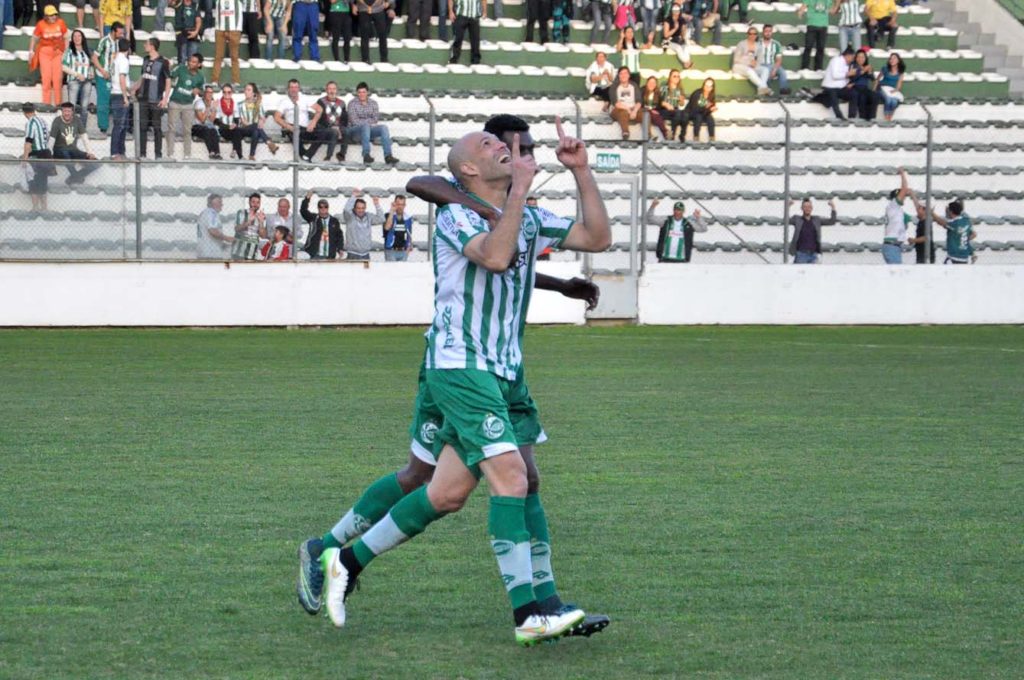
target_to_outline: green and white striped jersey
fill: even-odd
[[[217,0],[215,17],[216,19],[216,30],[221,31],[241,31],[243,26],[243,15],[246,5],[245,0]]]
[[[117,53],[115,42],[112,37],[108,34],[101,39],[98,44],[96,50],[100,66],[112,76],[112,72],[115,58]]]
[[[258,124],[260,120],[266,117],[266,112],[261,102],[254,101],[250,103],[243,100],[239,107],[239,112],[240,124],[245,126]]]
[[[849,26],[860,25],[863,19],[861,15],[861,5],[860,0],[844,0],[840,6],[839,21],[839,26]]]
[[[561,246],[574,223],[572,219],[561,218],[542,208],[525,208],[518,243],[518,253],[508,269],[499,274],[491,273],[474,263],[463,254],[463,249],[473,238],[490,231],[489,222],[475,212],[459,204],[449,204],[438,210],[433,248],[435,279],[435,311],[433,323],[426,333],[427,343],[426,365],[427,369],[475,369],[487,371],[509,380],[515,380],[522,363],[522,337],[535,278],[536,256],[546,248]]]
[[[783,51],[780,42],[774,39],[767,41],[762,38],[756,43],[755,53],[759,66],[773,66],[777,57],[781,55]]]
[[[81,76],[87,80],[92,80],[94,76],[94,70],[89,57],[84,51],[76,51],[70,48],[64,51],[62,58],[62,67],[70,69],[74,77]]]
[[[482,0],[454,0],[453,5],[454,15],[471,18],[480,18],[482,14]]]
[[[37,115],[33,115],[26,123],[25,141],[31,143],[31,152],[36,152],[44,150],[48,148],[49,140],[49,134],[42,120]]]

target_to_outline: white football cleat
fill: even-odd
[[[532,615],[525,620],[522,625],[516,627],[515,634],[517,643],[524,646],[531,646],[546,640],[553,640],[568,634],[574,626],[581,622],[585,616],[584,612],[578,608],[563,614],[544,615],[538,614]]]
[[[324,575],[324,594],[323,603],[333,625],[339,628],[345,626],[346,618],[345,600],[349,584],[349,572],[340,560],[340,548],[329,548],[324,550],[321,558]]]

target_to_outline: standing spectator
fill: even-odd
[[[873,49],[880,34],[888,31],[887,47],[891,50],[895,48],[895,41],[898,28],[898,10],[895,0],[866,0],[865,8],[868,45]]]
[[[724,21],[728,24],[731,20],[731,13],[734,6],[739,8],[739,13],[738,17],[740,23],[746,23],[748,18],[748,4],[749,0],[722,0],[722,4],[724,8]]]
[[[85,7],[87,3],[92,7],[92,11],[94,26],[97,31],[102,31],[102,16],[100,10],[100,5],[99,0],[75,0],[77,27],[82,28],[85,24]],[[2,3],[0,3],[0,7],[3,7]]]
[[[396,164],[400,161],[392,155],[392,144],[388,126],[379,122],[379,108],[377,102],[369,97],[368,86],[365,82],[359,82],[356,88],[356,97],[350,101],[348,109],[349,118],[345,136],[347,141],[357,139],[361,142],[364,163],[372,163],[373,159],[370,153],[372,140],[380,139],[383,149],[385,162],[389,164]],[[349,233],[349,239],[354,238]]]
[[[249,59],[256,59],[260,57],[259,30],[262,18],[262,7],[261,0],[243,0],[243,22],[242,29],[246,36],[248,44]]]
[[[848,47],[845,51],[833,57],[829,63],[822,81],[823,92],[816,99],[831,109],[838,119],[844,119],[838,105],[840,100],[850,102],[854,95],[849,85],[849,81],[854,54],[853,50]]]
[[[92,97],[93,82],[95,77],[94,68],[92,64],[92,55],[84,34],[79,28],[72,32],[71,40],[68,48],[64,53],[62,59],[62,69],[67,78],[68,99],[74,106],[77,114],[82,123],[83,128],[87,126],[88,114],[88,106]]]
[[[22,111],[26,119],[23,153],[21,159],[26,162],[30,159],[49,159],[53,157],[48,145],[49,141],[46,128],[42,120],[36,115],[35,106],[29,102],[25,102],[22,106]],[[44,212],[47,208],[47,201],[48,179],[53,172],[49,163],[41,162],[27,164],[30,175],[28,182],[28,192],[31,198],[33,210]]]
[[[861,47],[861,27],[864,20],[861,0],[834,0],[834,4],[829,14],[838,14],[839,51],[843,52],[849,45],[857,52]]]
[[[288,242],[290,231],[288,227],[284,226],[276,226],[272,232],[272,240],[267,242],[262,248],[260,253],[261,259],[269,261],[286,261],[291,259],[291,247]]]
[[[633,26],[626,26],[621,32],[616,44],[615,49],[620,55],[620,68],[625,68],[629,71],[631,79],[638,83],[640,67],[640,54],[639,47],[635,39],[635,34]]]
[[[195,0],[172,0],[170,5],[174,10],[174,25],[176,40],[178,66],[186,64],[191,55],[199,53],[202,28],[202,20]]]
[[[384,216],[383,227],[383,235],[386,261],[407,261],[409,252],[413,249],[412,236],[413,218],[406,215],[406,196],[399,193],[392,202],[390,211]]]
[[[684,16],[689,14],[693,38],[698,45],[702,44],[703,30],[712,30],[712,44],[722,45],[722,21],[719,9],[720,0],[690,0],[684,9]]]
[[[114,160],[125,160],[127,130],[130,117],[130,95],[132,91],[132,86],[130,78],[130,67],[128,57],[129,41],[122,37],[117,43],[118,52],[113,63],[110,100],[110,108],[112,112],[112,130],[110,138],[111,155]]]
[[[72,162],[66,164],[69,174],[66,181],[68,185],[80,184],[90,174],[100,167],[96,164],[83,164],[79,168],[74,161],[81,160],[93,160],[97,159],[91,152],[85,126],[75,114],[75,106],[70,102],[64,102],[61,106],[60,115],[54,119],[51,127],[50,136],[53,141],[53,158]]]
[[[564,45],[568,44],[570,36],[570,21],[572,13],[572,6],[570,0],[552,0],[552,10],[551,14],[552,20],[552,38],[555,43]],[[496,0],[497,7],[500,7],[501,0]]]
[[[155,3],[154,12],[154,31],[165,31],[168,29],[168,25],[165,21],[166,13],[168,6],[168,0],[149,0],[151,1],[147,4],[152,7]],[[141,29],[141,22],[138,24]],[[173,24],[170,25],[173,29]]]
[[[430,36],[430,25],[432,0],[409,0],[405,37],[408,39],[418,39],[422,41],[428,40]]]
[[[658,36],[658,28],[660,24],[659,18],[661,13],[662,5],[661,0],[640,0],[641,19],[645,36],[644,47],[646,49],[651,47]]]
[[[319,5],[318,0],[292,0],[292,39],[293,57],[295,61],[300,61],[303,53],[302,42],[304,37],[308,37],[309,54],[311,60],[319,62],[320,58],[318,41],[319,25]]]
[[[435,10],[438,17],[438,24],[439,28],[438,35],[438,39],[442,41],[447,41],[449,36],[447,20],[448,14],[448,4],[447,0],[436,0],[436,5]]]
[[[243,136],[239,129],[239,120],[240,116],[231,84],[224,84],[221,90],[221,96],[218,100],[215,110],[215,123],[222,139],[230,143],[232,147],[231,159],[242,159],[242,142]]]
[[[221,220],[221,211],[223,207],[223,198],[218,194],[214,193],[207,196],[207,208],[200,213],[197,223],[197,258],[223,260],[227,259],[230,253],[234,238],[224,232]]]
[[[348,238],[346,253],[346,259],[353,260],[369,260],[369,253],[372,247],[372,224],[383,224],[384,217],[378,196],[372,197],[376,212],[372,215],[367,213],[366,204],[360,189],[356,188],[344,207],[343,216],[346,224],[345,231]]]
[[[927,213],[926,206],[922,204],[914,192],[909,192],[915,208],[917,219],[915,237],[908,239],[908,245],[915,247],[916,264],[934,264],[936,259],[936,246],[933,238],[931,241],[929,253],[928,249],[928,235]]]
[[[709,77],[704,80],[701,88],[691,93],[685,114],[688,120],[693,123],[693,141],[698,142],[700,138],[700,132],[703,125],[707,126],[710,144],[716,141],[715,132],[715,121],[713,115],[717,108],[715,93],[715,80]]]
[[[57,9],[52,5],[46,5],[43,11],[44,18],[38,22],[30,40],[29,55],[30,63],[37,61],[41,76],[42,103],[55,105],[60,101],[62,85],[62,57],[68,41],[68,29],[64,21],[58,15]]]
[[[639,123],[642,119],[641,107],[642,103],[639,94],[639,88],[633,83],[629,69],[624,66],[619,69],[616,82],[610,89],[611,117],[620,127],[623,141],[630,139],[629,123]]]
[[[141,10],[145,0],[131,0],[131,19],[128,32],[128,37],[130,44],[131,53],[137,53],[136,33],[142,28],[142,14]]]
[[[197,97],[201,96],[205,88],[205,79],[201,71],[203,57],[199,52],[189,56],[186,63],[178,64],[170,74],[172,89],[168,104],[168,124],[167,147],[168,155],[173,157],[175,136],[180,129],[185,158],[191,158],[191,149],[194,103]]]
[[[759,75],[758,48],[758,30],[751,25],[747,31],[746,40],[740,42],[734,49],[732,72],[747,79],[757,88],[757,94],[762,96],[772,93],[765,80]]]
[[[140,118],[140,139],[136,139],[138,157],[146,158],[148,131],[152,127],[154,134],[155,158],[162,159],[162,117],[167,107],[171,89],[170,68],[169,62],[159,54],[159,39],[152,37],[146,41],[146,56],[143,60],[142,70],[140,78],[132,88],[139,102]]]
[[[114,24],[121,24],[122,35],[116,38],[115,41],[127,36],[131,29],[133,17],[132,4],[132,0],[100,0],[100,12],[103,22],[103,35],[110,35],[114,30]]]
[[[819,263],[821,252],[821,226],[834,226],[837,222],[837,212],[834,199],[829,201],[831,212],[830,218],[826,219],[813,215],[813,204],[810,198],[806,196],[801,203],[801,215],[792,215],[789,223],[793,228],[793,234],[788,247],[788,253],[794,257],[793,264],[815,264]]]
[[[693,244],[693,236],[695,232],[707,232],[707,224],[703,221],[700,210],[695,210],[692,214],[692,220],[684,217],[685,205],[681,200],[674,203],[672,214],[663,220],[655,215],[655,211],[661,200],[655,199],[651,203],[646,215],[647,224],[660,225],[660,229],[656,249],[656,256],[659,262],[674,262],[687,263],[691,261]]]
[[[875,80],[874,73],[868,59],[866,49],[856,52],[850,71],[850,82],[851,96],[848,115],[851,119],[859,116],[865,120],[874,120],[877,103],[874,90]]]
[[[216,125],[217,111],[217,105],[214,100],[215,89],[210,85],[206,85],[201,96],[194,99],[193,108],[196,122],[191,126],[191,135],[200,139],[205,143],[210,160],[221,160],[221,155],[219,151],[219,133]]]
[[[290,230],[293,222],[293,217],[291,213],[291,205],[289,199],[283,197],[277,200],[277,211],[273,214],[266,217],[265,225],[265,229],[270,232],[278,227],[286,227]],[[301,235],[297,234],[294,236],[298,237]],[[292,236],[289,231],[288,236]]]
[[[889,57],[886,65],[879,74],[875,84],[877,97],[882,101],[885,120],[890,122],[893,118],[896,108],[905,100],[902,91],[906,66],[899,53],[893,52]]]
[[[693,64],[687,45],[687,18],[682,13],[681,6],[677,4],[672,6],[669,18],[663,23],[663,40],[662,45],[664,50],[673,49],[681,65],[687,69],[692,68]]]
[[[244,9],[248,0],[216,0],[216,22],[214,60],[212,77],[215,85],[221,84],[221,70],[226,48],[230,56],[232,84],[239,85],[241,80],[239,64],[240,41],[244,19]]]
[[[369,42],[372,35],[377,34],[380,62],[388,62],[388,37],[390,22],[396,16],[390,0],[355,0],[354,8],[359,26],[361,60],[366,63],[371,63]]]
[[[481,64],[480,37],[480,20],[487,17],[487,0],[448,0],[449,11],[448,17],[453,26],[453,39],[449,63],[453,64],[458,63],[461,53],[464,34],[468,27],[471,53],[471,64]],[[541,42],[547,41],[545,35]],[[532,30],[529,23],[528,31]],[[546,23],[543,28],[546,33]]]
[[[650,76],[645,82],[641,95],[643,110],[647,112],[649,116],[651,125],[656,126],[661,133],[664,141],[669,139],[668,132],[660,113],[661,103],[661,93],[656,76]]]
[[[340,141],[340,146],[337,156],[337,160],[344,161],[347,154],[347,139],[344,133],[348,118],[344,101],[338,95],[337,85],[333,80],[326,84],[326,94],[312,106],[313,116],[312,122],[319,138],[328,142],[329,148],[325,160],[330,160],[335,145]]]
[[[886,223],[882,249],[883,258],[886,264],[902,264],[902,244],[906,242],[906,229],[907,217],[903,209],[903,204],[909,192],[908,179],[904,168],[899,168],[901,186],[890,193],[885,212]]]
[[[598,32],[603,25],[603,31],[600,44],[605,45],[609,44],[610,34],[614,19],[614,9],[615,5],[614,0],[590,0],[590,9],[593,20],[593,24],[590,36],[590,42],[592,45],[597,43]]]
[[[276,35],[278,45],[277,58],[284,59],[286,54],[287,35],[286,30],[291,17],[292,0],[264,0],[263,10],[266,41],[264,59],[273,60],[273,44]],[[348,51],[351,38],[351,19],[349,15],[348,30],[348,38],[345,43],[346,49],[346,63],[348,60]],[[335,48],[338,40],[333,39]],[[343,3],[347,6],[347,0]],[[334,57],[337,61],[337,53]]]
[[[101,132],[106,132],[109,126],[110,108],[110,96],[113,65],[118,52],[117,47],[118,40],[124,37],[124,26],[119,22],[114,22],[109,31],[99,42],[96,50],[92,55],[95,77],[97,124]]]
[[[534,42],[534,24],[537,24],[539,32],[539,44],[544,45],[548,39],[548,21],[550,17],[551,9],[551,0],[526,0],[526,25],[525,42]],[[451,9],[452,4],[452,0],[447,0],[449,8],[449,21],[454,22]]]
[[[258,192],[254,192],[247,198],[247,207],[240,209],[236,212],[234,229],[236,238],[246,238],[250,240],[255,240],[268,237],[266,226],[266,216],[261,206],[261,196]],[[252,259],[247,257],[244,259]]]
[[[933,222],[944,228],[947,236],[945,264],[971,264],[973,252],[971,241],[974,237],[972,224],[970,219],[965,213],[962,201],[956,199],[948,204],[943,218],[933,212]]]
[[[587,69],[586,74],[586,83],[591,97],[599,99],[605,102],[603,110],[607,110],[610,99],[610,88],[614,80],[614,71],[604,52],[597,52],[595,59]]]
[[[343,61],[348,64],[350,58],[352,37],[353,33],[352,20],[352,10],[349,0],[333,0],[330,5],[326,16],[327,28],[330,34],[332,55],[335,61]],[[339,54],[339,40],[341,40],[343,52]]]
[[[661,89],[661,117],[671,123],[671,132],[669,139],[676,139],[677,135],[680,142],[684,141],[687,124],[687,120],[685,111],[687,100],[683,89],[679,70],[673,68],[670,72],[667,82]]]
[[[274,114],[275,121],[281,128],[285,139],[293,142],[295,133],[299,134],[299,158],[308,162],[312,162],[312,156],[320,147],[322,138],[310,116],[310,110],[314,104],[308,98],[301,94],[300,84],[298,80],[292,79],[288,81],[287,96]],[[333,143],[328,139],[329,146],[327,159],[334,152]],[[303,146],[308,143],[309,147]]]
[[[248,160],[254,161],[257,145],[261,142],[266,144],[272,155],[276,155],[279,146],[267,136],[264,128],[267,114],[263,106],[261,93],[255,83],[248,83],[244,90],[244,100],[239,108],[239,125],[237,133],[241,139],[249,138],[249,151]]]
[[[322,198],[318,200],[316,214],[309,212],[308,208],[313,192],[309,190],[300,205],[300,215],[309,225],[303,249],[311,259],[336,259],[339,252],[344,250],[344,236],[338,219],[330,215],[328,201]]]
[[[806,29],[804,50],[801,57],[801,69],[806,70],[810,67],[812,46],[815,50],[814,61],[814,70],[819,70],[823,68],[826,44],[831,6],[829,0],[803,0],[797,9],[797,16],[801,18],[806,17]]]
[[[765,83],[768,88],[772,80],[779,79],[779,93],[786,96],[791,92],[789,87],[787,74],[783,64],[783,52],[782,45],[773,38],[774,29],[772,24],[766,24],[763,28],[761,38],[758,43],[756,56],[758,64],[757,69],[758,75]]]

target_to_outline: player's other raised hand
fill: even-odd
[[[583,141],[565,134],[560,116],[555,116],[555,122],[556,130],[558,137],[558,145],[556,151],[556,157],[566,168],[571,169],[587,168],[588,164],[588,155]]]

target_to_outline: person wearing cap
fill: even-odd
[[[57,8],[52,5],[46,5],[43,9],[43,19],[37,23],[30,42],[30,63],[37,61],[40,72],[43,104],[57,105],[60,101],[63,78],[62,62],[63,52],[67,47],[70,37],[67,26],[58,14]]]
[[[884,262],[889,265],[902,264],[902,246],[907,240],[907,224],[910,220],[909,216],[904,212],[903,205],[906,197],[910,192],[906,171],[901,167],[899,171],[901,182],[901,186],[890,193],[885,212],[885,228],[882,251]]]
[[[821,249],[821,227],[835,225],[837,221],[837,212],[834,199],[830,200],[831,216],[826,219],[813,215],[813,203],[809,197],[805,197],[801,204],[801,215],[792,215],[789,222],[793,229],[793,235],[788,247],[788,253],[794,257],[793,264],[816,264],[820,261]]]
[[[651,203],[646,214],[646,223],[654,225],[660,225],[660,229],[655,253],[659,262],[672,262],[687,263],[691,261],[694,232],[707,232],[707,226],[702,218],[700,210],[694,210],[690,218],[685,217],[685,203],[679,200],[673,204],[673,211],[671,215],[663,219],[655,216],[655,211],[661,200],[655,199]]]
[[[309,212],[309,204],[314,191],[308,191],[300,205],[300,215],[309,225],[305,241],[302,250],[308,254],[311,259],[337,259],[338,253],[344,251],[344,236],[338,219],[330,214],[328,201],[322,198],[318,200],[316,214]]]
[[[21,158],[24,162],[30,159],[47,159],[52,158],[52,154],[48,147],[49,139],[44,123],[36,114],[35,105],[30,102],[22,104],[22,111],[26,119],[26,128],[24,136],[24,146]],[[29,164],[31,174],[28,183],[28,192],[31,197],[33,210],[47,210],[46,196],[49,176],[54,173],[50,163],[44,163],[37,162]]]
[[[53,158],[72,161],[66,164],[69,173],[66,181],[68,185],[80,184],[91,173],[99,169],[99,164],[82,164],[80,168],[74,161],[79,160],[96,160],[96,156],[91,151],[85,125],[75,113],[75,105],[71,102],[65,102],[61,104],[60,115],[55,118],[51,126],[50,137],[53,141]]]

